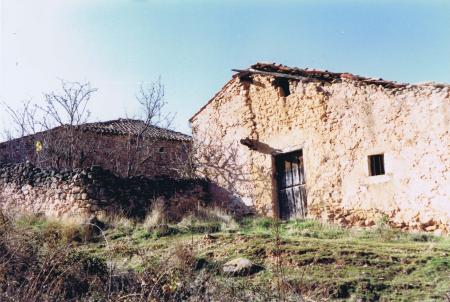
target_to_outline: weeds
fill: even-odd
[[[143,226],[145,229],[149,230],[158,226],[158,225],[165,224],[169,221],[168,220],[165,214],[164,205],[161,201],[157,200],[154,201],[148,215],[146,216],[144,221]]]
[[[206,208],[200,208],[195,212],[187,215],[176,225],[185,232],[192,233],[213,233],[221,231],[233,231],[238,230],[239,226],[232,216],[217,208],[210,209]]]
[[[450,246],[447,239],[421,233],[415,234],[396,233],[395,237],[380,236],[380,230],[350,230],[311,220],[300,220],[285,222],[264,218],[245,219],[238,222],[213,209],[205,210],[200,208],[198,212],[187,215],[182,223],[148,225],[144,222],[122,220],[119,216],[103,222],[106,226],[88,238],[84,234],[89,231],[85,222],[60,222],[45,218],[29,216],[14,220],[0,214],[0,301],[7,301],[263,301],[318,301],[339,300],[362,301],[440,301],[449,293],[448,278],[450,271]],[[265,268],[251,276],[231,277],[222,274],[222,265],[232,257],[247,257]],[[228,232],[233,224],[237,232]],[[390,231],[386,226],[381,232]],[[212,231],[217,233],[205,236]]]
[[[277,278],[278,301],[285,301],[285,281],[283,261],[282,253],[281,248],[281,235],[280,231],[281,225],[279,219],[278,219],[266,225],[268,226],[272,225],[274,228],[275,248],[274,250],[276,259],[275,274]]]
[[[70,247],[71,242],[67,242],[67,238],[63,236],[63,232],[57,228],[53,222],[44,224],[39,220],[32,220],[32,226],[39,225],[39,232],[32,228],[26,228],[21,221],[18,229],[14,227],[8,229],[2,227],[3,235],[0,239],[0,279],[1,283],[0,290],[0,300],[13,301],[47,301],[72,299],[78,295],[86,294],[90,286],[95,287],[103,286],[107,276],[105,268],[106,264],[102,259],[79,253]]]
[[[115,215],[110,215],[103,217],[100,218],[100,219],[108,229],[109,228],[116,230],[125,234],[130,234],[133,230],[136,225],[136,221],[133,221],[135,220],[129,218],[122,214],[113,214]]]

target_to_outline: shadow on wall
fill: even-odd
[[[227,189],[222,187],[215,183],[209,181],[208,186],[208,192],[210,195],[213,206],[225,210],[230,214],[235,217],[243,217],[256,214],[253,208],[246,205],[240,196]]]
[[[248,214],[253,213],[257,210],[254,203],[255,200],[268,199],[272,200],[272,187],[265,184],[272,183],[272,178],[271,167],[265,167],[255,164],[250,160],[248,151],[240,145],[245,145],[260,154],[275,154],[279,151],[261,142],[247,138],[240,141],[236,141],[229,143],[223,138],[226,134],[225,130],[219,127],[215,128],[208,128],[209,133],[198,133],[193,129],[195,139],[190,157],[193,174],[206,179],[210,182],[209,191],[215,201],[221,201],[228,204],[231,208],[240,208],[239,211]],[[272,210],[272,205],[267,205],[268,209],[258,208],[258,212],[265,214],[269,214]]]
[[[241,139],[240,142],[243,145],[247,146],[250,150],[257,151],[263,154],[272,155],[278,154],[282,152],[281,150],[271,147],[267,144],[261,142],[257,140],[251,139],[247,137],[248,138]]]

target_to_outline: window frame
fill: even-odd
[[[385,158],[384,153],[378,153],[374,154],[368,155],[368,171],[369,177],[379,176],[386,175],[385,160]]]

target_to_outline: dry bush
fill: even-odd
[[[83,219],[78,217],[66,218],[62,220],[51,217],[45,217],[42,215],[29,213],[24,215],[18,216],[11,218],[11,223],[23,229],[30,229],[40,233],[43,237],[57,241],[61,241],[68,244],[78,242],[86,241],[92,238],[89,231],[89,227]]]
[[[111,244],[110,249],[110,253],[114,255],[118,255],[122,256],[127,257],[130,259],[135,255],[139,252],[138,251],[137,248],[133,247],[131,243],[125,240],[120,240],[122,241],[117,241]]]
[[[104,285],[108,278],[108,271],[105,261],[76,251],[64,239],[61,230],[57,229],[55,224],[46,227],[44,232],[37,231],[31,227],[4,227],[8,224],[1,224],[0,251],[0,301],[57,301],[81,298],[93,289],[104,293]]]
[[[194,231],[204,232],[205,231],[209,232],[213,232],[221,230],[225,231],[228,230],[237,230],[239,227],[239,225],[232,216],[221,209],[216,207],[212,208],[204,207],[200,207],[195,211],[187,214],[183,218],[178,224],[179,227],[188,229]]]
[[[164,203],[162,200],[158,199],[153,202],[149,212],[144,221],[143,224],[144,229],[149,230],[150,230],[162,224],[166,224],[168,220],[165,212],[165,208]]]
[[[197,255],[192,244],[178,243],[174,246],[173,256],[171,257],[172,263],[174,268],[179,269],[183,272],[188,274],[191,273],[194,269],[198,268],[198,262]]]
[[[239,225],[234,218],[234,217],[222,209],[217,207],[213,207],[215,208],[204,208],[204,210],[210,219],[214,219],[220,222],[221,224],[221,229],[224,230],[235,230],[239,229]]]
[[[136,221],[131,218],[127,217],[125,214],[119,213],[109,215],[101,216],[98,219],[104,223],[105,227],[116,229],[123,231],[131,231],[136,225]]]

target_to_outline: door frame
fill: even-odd
[[[296,148],[290,148],[282,151],[285,152],[280,152],[272,155],[272,159],[273,175],[272,179],[273,185],[273,198],[275,202],[274,208],[275,212],[275,217],[281,219],[280,194],[280,188],[278,170],[278,157],[285,156],[291,153],[295,153],[300,152],[303,166],[303,174],[305,195],[306,200],[305,201],[305,217],[307,217],[308,202],[307,195],[307,181],[305,164],[304,155],[305,155],[304,148],[299,146],[294,147]]]

